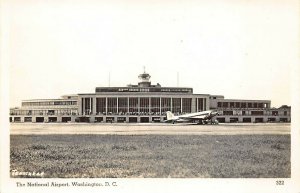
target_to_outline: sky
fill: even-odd
[[[230,99],[253,99],[272,100],[272,106],[278,107],[284,104],[291,105],[291,70],[298,60],[298,20],[296,1],[266,0],[259,1],[233,0],[222,1],[217,0],[207,1],[140,1],[130,0],[120,1],[116,0],[108,1],[38,1],[30,0],[26,1],[12,0],[9,4],[9,14],[6,26],[10,33],[8,42],[9,52],[9,103],[11,107],[20,106],[22,100],[29,99],[58,98],[64,94],[94,93],[97,86],[124,86],[137,83],[139,74],[143,72],[144,67],[151,76],[151,80],[153,84],[159,83],[163,86],[171,86],[192,87],[197,94],[213,94],[222,95]],[[179,77],[177,86],[177,73]]]

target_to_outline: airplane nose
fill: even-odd
[[[212,111],[211,116],[216,116],[220,114],[217,112],[213,112]]]

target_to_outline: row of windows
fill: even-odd
[[[10,115],[58,115],[78,115],[78,114],[77,110],[73,109],[74,110],[67,109],[63,109],[65,110],[16,110],[10,111]],[[246,111],[238,112],[228,111],[224,111],[220,114],[223,115],[229,116],[236,115],[244,115],[242,116],[248,115],[252,115],[256,116],[263,115],[269,115],[276,116],[280,115],[278,113],[259,111],[251,111],[246,113]],[[119,113],[108,111],[107,115],[117,115],[115,114],[124,115],[163,115],[166,113],[162,112],[163,113],[156,112],[150,111],[152,112],[138,112],[133,111],[128,113],[125,111],[119,111]],[[284,111],[282,115],[287,116],[288,115],[288,111]],[[104,112],[99,112],[96,114],[106,114],[105,110]],[[184,113],[182,114],[189,113],[183,111]],[[90,114],[87,111],[86,114]]]
[[[234,122],[241,122],[239,121],[246,123],[257,122],[255,123],[261,122],[265,122],[264,118],[260,117],[252,117],[254,118],[248,117],[244,117],[240,121],[238,117],[231,117],[228,121],[233,123]],[[109,123],[116,122],[125,122],[127,121],[125,117],[106,117],[106,121],[105,122],[111,122]],[[149,119],[149,117],[141,117],[139,122],[148,122],[152,120],[152,122],[160,122],[162,118],[158,117],[152,117],[152,119]],[[265,121],[270,122],[289,122],[289,118],[281,118],[277,119],[272,117],[270,117]],[[15,118],[10,117],[10,122],[21,122],[21,117],[13,117]],[[90,119],[87,117],[77,119],[77,122],[90,122]],[[49,117],[47,122],[56,122],[58,121],[58,117]],[[138,122],[138,121],[137,117],[128,117],[128,122]],[[62,117],[60,122],[66,122],[71,121],[71,117]],[[104,122],[104,117],[95,117],[95,122]],[[36,122],[45,122],[45,121],[44,117],[36,117]],[[217,120],[221,123],[225,123],[226,119],[223,117],[217,117]],[[24,117],[24,122],[32,122],[33,118],[31,117]]]
[[[192,109],[192,98],[167,98],[151,97],[153,98],[145,97],[139,97],[141,98],[133,97],[128,98],[126,97],[122,97],[118,98],[114,97],[106,98],[102,97],[100,98],[96,98],[96,113],[109,112],[113,113],[122,112],[162,112],[171,111],[175,113],[182,112],[190,113]],[[83,113],[90,114],[93,110],[93,98],[82,98],[82,105]],[[206,109],[206,99],[199,98],[195,108],[201,111]]]
[[[220,108],[229,108],[227,107],[232,108],[268,108],[269,106],[269,104],[267,103],[254,103],[238,102],[218,102],[217,105]]]
[[[77,105],[77,101],[47,101],[45,102],[22,102],[22,106],[45,106],[60,105]]]
[[[58,110],[12,110],[10,111],[10,115],[49,115],[78,115],[78,110],[76,109],[62,109]]]
[[[96,88],[96,92],[168,92],[185,93],[192,93],[193,91],[192,89],[188,88]]]
[[[278,113],[278,111],[274,111],[270,112],[266,111],[248,111],[250,112],[243,111],[239,112],[239,111],[234,113],[234,111],[223,111],[222,115],[269,115],[276,116],[280,115]],[[283,114],[285,116],[287,116],[288,115],[287,111],[284,111]]]
[[[173,89],[167,88],[163,88],[159,91],[164,92],[185,92],[192,93],[192,89],[183,89],[185,88],[181,89]]]

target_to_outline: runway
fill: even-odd
[[[97,123],[10,123],[10,135],[36,135],[59,134],[86,134],[109,135],[252,135],[275,134],[290,134],[291,125],[288,123],[249,123],[245,124],[241,123],[236,123],[213,125],[204,125],[182,124],[147,123],[137,123],[133,124],[123,123],[113,123],[115,124],[105,123],[101,124]]]

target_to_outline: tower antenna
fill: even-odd
[[[179,72],[177,72],[177,87],[179,87]]]
[[[109,74],[108,85],[110,88],[110,79],[111,73],[110,75],[111,72],[109,70]]]

